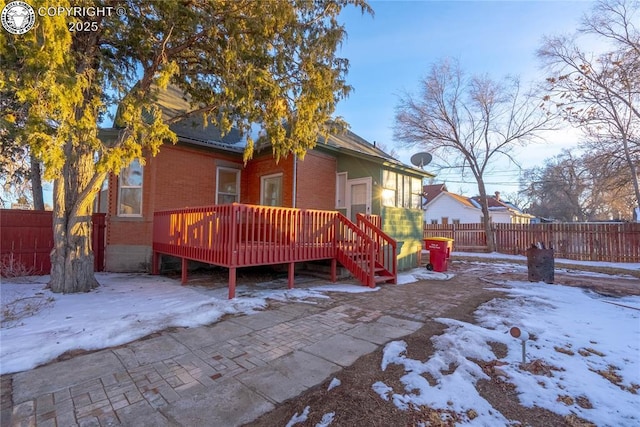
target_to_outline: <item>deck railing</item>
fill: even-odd
[[[375,251],[374,242],[368,237],[364,231],[359,228],[344,216],[338,213],[335,221],[336,231],[336,259],[343,265],[362,283],[370,287],[375,287]]]
[[[158,274],[159,254],[165,254],[182,258],[182,282],[187,282],[187,260],[193,260],[229,268],[229,296],[234,297],[236,268],[241,267],[276,264],[289,264],[289,287],[293,286],[293,264],[298,262],[328,259],[334,260],[332,264],[332,277],[335,277],[335,259],[340,262],[359,280],[365,285],[374,286],[376,251],[385,244],[376,233],[363,231],[338,212],[238,204],[218,205],[158,212],[154,213],[153,238],[153,273]]]
[[[333,258],[334,254],[334,222],[337,212],[309,210],[237,204],[189,208],[154,213],[153,251],[227,267],[266,265],[317,259]]]
[[[383,232],[380,226],[381,222],[379,216],[356,214],[357,227],[364,231],[367,236],[374,242],[376,261],[377,265],[383,268],[386,274],[391,275],[397,279],[397,242],[387,234]]]

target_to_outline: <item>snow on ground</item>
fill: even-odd
[[[169,327],[194,327],[214,323],[226,314],[251,314],[267,307],[267,299],[283,301],[301,301],[312,303],[315,298],[328,298],[326,292],[372,292],[380,289],[348,284],[331,284],[303,289],[288,290],[284,284],[257,286],[237,286],[236,291],[237,298],[229,301],[227,288],[210,289],[197,286],[181,286],[179,282],[165,277],[135,274],[96,273],[97,277],[102,286],[87,294],[55,294],[44,288],[50,276],[39,276],[2,281],[0,294],[2,325],[0,332],[0,374],[11,373],[29,369],[50,361],[68,351],[77,349],[94,350],[124,344]],[[20,318],[19,313],[29,314]]]
[[[522,405],[543,407],[563,416],[573,414],[602,426],[640,425],[640,297],[608,298],[584,289],[538,283],[511,281],[505,283],[510,298],[495,299],[479,307],[476,314],[477,325],[449,319],[435,319],[449,326],[444,334],[432,338],[436,354],[424,362],[405,357],[406,344],[402,340],[386,344],[381,367],[382,371],[391,364],[404,365],[405,374],[400,380],[405,386],[405,390],[396,390],[378,381],[371,387],[384,399],[393,401],[398,408],[407,409],[409,404],[428,405],[434,408],[453,410],[464,417],[467,425],[504,425],[510,422],[477,393],[474,385],[478,380],[489,378],[473,360],[494,361],[496,357],[490,347],[490,341],[505,344],[509,350],[507,356],[500,360],[499,372],[505,376],[505,380],[515,385]],[[526,347],[527,362],[544,370],[522,370],[521,342],[507,333],[512,326],[518,326],[532,336]],[[422,374],[427,373],[437,382],[432,387]]]
[[[600,426],[639,425],[640,381],[640,297],[609,298],[578,288],[527,282],[510,281],[504,283],[509,298],[494,299],[478,308],[475,325],[448,319],[437,320],[449,326],[444,334],[432,338],[436,353],[425,362],[406,358],[402,341],[391,342],[385,348],[382,369],[393,363],[404,365],[406,372],[401,380],[405,390],[395,390],[380,381],[371,386],[382,397],[405,409],[410,404],[422,404],[476,416],[468,421],[468,425],[504,425],[510,422],[477,393],[474,384],[487,376],[473,360],[493,361],[496,357],[491,350],[490,342],[502,343],[508,347],[508,355],[501,360],[500,372],[516,386],[522,405],[543,407],[562,415],[573,413]],[[335,284],[287,290],[284,283],[268,283],[237,287],[237,299],[227,300],[227,288],[213,289],[196,286],[181,286],[178,281],[159,276],[98,273],[97,277],[102,286],[87,294],[60,295],[46,290],[47,276],[24,278],[14,281],[3,281],[0,294],[3,322],[0,332],[0,373],[10,373],[33,368],[73,349],[98,349],[123,344],[168,327],[193,327],[216,322],[226,314],[252,314],[267,307],[267,299],[313,303],[313,299],[330,297],[325,292],[369,292],[378,290],[357,285]],[[532,337],[527,346],[527,357],[551,368],[549,376],[535,374],[521,369],[521,345],[507,333],[514,324],[528,331]],[[451,273],[429,272],[421,268],[399,274],[398,283],[410,283],[419,280],[449,280]],[[494,271],[524,268],[507,260],[503,263],[491,264]],[[327,426],[334,417],[329,412],[323,420]],[[424,376],[427,372],[436,383],[432,387]],[[32,314],[21,318],[14,316],[21,311]]]
[[[332,389],[341,385],[341,381],[337,378],[333,378],[328,387],[327,390],[328,391],[332,390]]]
[[[582,261],[558,258],[554,259],[556,265],[561,265],[565,264],[574,265],[578,265],[594,267],[600,267],[613,268],[623,270],[640,271],[640,263],[626,263],[586,261]],[[513,261],[526,262],[528,257],[521,255],[511,255],[494,252],[490,253],[457,252],[452,252],[451,256],[454,260],[456,256],[461,257],[485,258],[494,260],[499,259],[507,261]],[[428,254],[428,251],[422,250],[423,254]]]

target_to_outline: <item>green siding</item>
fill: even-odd
[[[377,215],[381,215],[381,188],[380,184],[382,175],[382,168],[379,164],[355,157],[342,155],[337,155],[337,172],[347,172],[349,180],[354,179],[372,177],[372,189],[371,214]]]
[[[382,229],[388,234],[399,242],[404,242],[398,256],[398,270],[404,270],[414,268],[418,266],[418,258],[423,246],[422,210],[390,207],[382,207]]]

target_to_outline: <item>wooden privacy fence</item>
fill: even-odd
[[[524,254],[526,249],[533,243],[540,242],[554,249],[555,257],[577,260],[619,262],[640,262],[640,223],[562,223],[540,224],[509,224],[495,223],[491,225],[495,235],[497,252],[508,254]],[[486,233],[482,224],[426,224],[424,228],[424,237],[440,236],[454,238],[454,249],[458,251],[487,251]]]
[[[24,273],[33,274],[49,274],[51,269],[50,254],[53,247],[53,229],[52,224],[53,216],[51,211],[16,210],[9,210],[1,209],[0,214],[0,264],[4,270],[0,272],[4,275],[11,273],[7,269],[18,269]],[[92,214],[92,246],[94,253],[94,271],[104,271],[105,237],[105,214]]]

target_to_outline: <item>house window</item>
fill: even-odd
[[[143,193],[142,189],[143,183],[143,168],[138,160],[134,160],[131,164],[120,172],[119,179],[118,216],[142,216],[142,203]]]
[[[236,169],[221,167],[217,167],[217,179],[216,204],[229,204],[235,202],[239,202],[240,188],[240,171]]]
[[[442,224],[444,225],[448,225],[449,221],[449,218],[447,217],[442,217],[441,220],[442,220]]]
[[[346,172],[338,173],[336,179],[336,209],[346,209],[346,192],[347,178],[348,176]]]
[[[282,206],[282,197],[283,177],[283,173],[271,175],[261,177],[261,204],[267,206]]]
[[[383,188],[382,193],[382,202],[383,206],[387,206],[394,207],[398,205],[396,199],[398,190],[397,185],[397,173],[386,170],[383,170],[383,177],[382,184]]]
[[[403,179],[404,184],[403,193],[403,200],[401,205],[399,203],[399,206],[406,208],[411,208],[411,177],[407,176],[404,176]]]
[[[418,178],[411,178],[411,208],[416,209],[422,209],[422,180]]]
[[[455,225],[459,225],[460,223],[460,219],[453,219],[452,222]]]
[[[436,225],[438,224],[438,220],[436,219],[432,219],[431,222],[431,224]]]
[[[109,178],[107,177],[103,182],[100,190],[96,196],[94,203],[94,207],[93,212],[96,213],[106,213],[108,208],[108,182]]]
[[[390,206],[417,209],[422,209],[421,201],[422,187],[420,179],[401,175],[384,169],[382,183],[382,202],[384,206]]]

